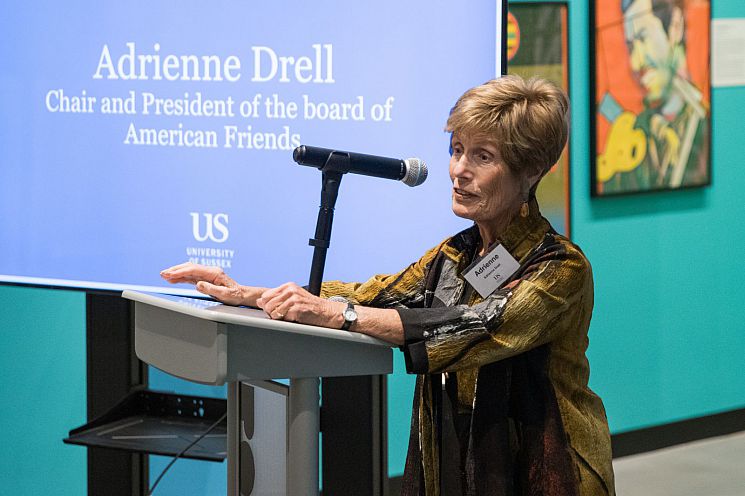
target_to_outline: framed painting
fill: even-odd
[[[594,79],[592,85],[593,118],[591,155],[593,159],[591,174],[593,196],[604,196],[705,186],[711,183],[710,149],[711,141],[710,74],[710,0],[595,0],[591,13],[594,35],[592,62]]]
[[[569,93],[568,63],[568,40],[567,3],[510,2],[507,23],[507,72],[526,78],[539,76],[552,81]],[[558,162],[541,182],[536,194],[543,214],[557,231],[568,236],[570,235],[570,218],[569,155],[567,146]]]

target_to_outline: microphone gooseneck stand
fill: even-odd
[[[334,151],[329,157],[324,166],[320,168],[322,175],[321,203],[317,220],[315,236],[309,240],[309,244],[314,247],[309,283],[309,292],[317,296],[320,295],[321,283],[322,283],[327,251],[330,245],[331,232],[335,205],[342,176],[350,169],[350,157],[347,153]]]

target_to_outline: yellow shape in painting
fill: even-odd
[[[623,112],[612,124],[605,148],[605,153],[598,155],[597,168],[597,181],[606,182],[619,172],[629,172],[640,165],[646,154],[646,136],[644,131],[634,128],[635,114],[628,112]]]
[[[510,12],[508,12],[507,23],[507,57],[508,61],[512,60],[518,51],[520,43],[520,28],[516,17]]]

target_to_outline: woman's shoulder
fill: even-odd
[[[561,246],[564,253],[563,259],[565,264],[571,267],[571,270],[578,282],[582,281],[582,285],[592,289],[593,283],[593,275],[591,263],[579,245],[564,235],[556,233],[554,235],[557,243]]]
[[[542,241],[534,247],[532,258],[542,262],[546,262],[552,265],[556,265],[568,270],[576,277],[583,275],[587,276],[591,281],[592,277],[592,268],[590,262],[581,248],[572,240],[566,236],[557,232],[552,228],[546,232]]]
[[[553,235],[557,243],[561,244],[568,252],[575,256],[582,258],[585,262],[589,264],[589,261],[580,246],[572,240],[566,236],[562,234],[554,232]]]

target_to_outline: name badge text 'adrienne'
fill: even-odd
[[[489,296],[515,273],[519,269],[519,264],[509,253],[502,244],[499,244],[486,255],[474,263],[464,272],[463,276],[474,289],[484,298]]]

